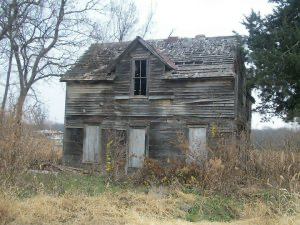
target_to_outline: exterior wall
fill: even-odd
[[[116,77],[113,82],[105,81],[94,83],[67,83],[67,89],[65,122],[66,128],[64,146],[65,163],[80,165],[82,158],[83,128],[88,124],[100,125],[102,129],[119,129],[128,131],[131,126],[143,126],[148,128],[148,155],[150,158],[167,160],[178,159],[182,159],[182,154],[176,143],[178,133],[181,132],[187,137],[188,133],[188,127],[200,125],[207,128],[207,141],[209,146],[213,146],[215,142],[211,131],[217,124],[219,132],[231,136],[236,128],[235,118],[237,109],[236,104],[235,90],[236,86],[235,80],[230,78],[209,79],[177,80],[164,80],[162,75],[165,71],[165,65],[154,56],[150,54],[142,45],[138,45],[137,47],[121,60],[116,69]],[[147,58],[149,75],[148,82],[148,96],[131,96],[131,66],[133,57]]]

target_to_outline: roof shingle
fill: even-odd
[[[170,41],[166,39],[144,41],[149,48],[153,48],[154,50],[162,60],[167,60],[164,62],[174,66],[171,71],[166,73],[163,78],[166,79],[178,79],[191,78],[232,76],[234,75],[233,68],[235,56],[235,50],[238,42],[234,36],[227,36],[225,37],[188,38],[178,38],[180,39]],[[61,81],[76,80],[113,80],[114,76],[110,74],[109,70],[111,66],[115,61],[126,49],[131,42],[125,42],[121,43],[114,43],[92,44],[90,47],[77,62],[61,79]]]

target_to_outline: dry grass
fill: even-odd
[[[184,194],[180,192],[171,196],[161,191],[157,191],[147,194],[128,192],[123,193],[105,194],[95,197],[89,197],[81,195],[77,196],[74,195],[61,197],[39,196],[22,201],[14,200],[10,200],[14,207],[10,210],[5,212],[2,221],[9,221],[14,214],[14,221],[11,221],[11,224],[144,224],[144,221],[157,220],[155,221],[170,220],[174,218],[183,217],[185,213],[185,208],[190,203],[194,201],[194,197],[189,194]]]
[[[0,197],[0,224],[6,224],[14,220],[15,215],[14,214],[14,210],[13,205],[14,203],[7,199],[9,198],[1,196]]]
[[[4,191],[0,197],[0,224],[121,224],[130,224],[134,225],[143,224],[222,224],[247,225],[300,224],[299,194],[300,180],[300,150],[291,145],[281,150],[268,148],[261,150],[254,149],[243,139],[226,145],[221,136],[220,141],[210,152],[210,159],[204,164],[200,165],[195,163],[177,162],[171,162],[163,164],[153,161],[146,161],[144,170],[140,171],[139,184],[147,184],[152,187],[147,194],[131,191],[106,192],[92,197],[82,194],[69,193],[61,196],[57,193],[46,195],[42,190],[39,195],[24,199],[16,198],[17,194]],[[2,183],[12,178],[32,165],[38,165],[42,162],[56,162],[61,156],[61,151],[54,148],[54,143],[37,133],[31,126],[24,124],[19,127],[11,116],[7,116],[2,122],[0,129],[0,179]],[[238,210],[240,220],[229,223],[200,221],[192,223],[187,221],[187,215],[191,209],[199,210],[195,205],[200,204],[200,210],[203,210],[205,201],[199,201],[199,193],[224,193],[229,195],[237,191],[242,187],[248,187],[254,184],[258,186],[253,192],[244,194],[250,201],[245,203],[243,209]],[[267,200],[255,197],[261,187],[266,185],[276,192]],[[188,154],[189,149],[186,141],[183,136],[179,140],[179,146],[184,154]],[[197,194],[188,194],[181,192],[186,189],[197,190]],[[77,179],[71,185],[77,185]],[[116,164],[112,168],[119,168]],[[168,190],[165,186],[169,187],[172,191]],[[85,189],[91,186],[85,185]],[[114,158],[111,152],[110,157]],[[10,188],[14,190],[19,188]]]
[[[228,224],[237,225],[277,225],[295,225],[300,223],[300,213],[293,216],[277,216],[273,213],[269,206],[262,202],[258,201],[252,205],[248,205],[244,210],[242,219],[230,223],[201,221],[203,222],[192,223],[184,220],[184,216],[188,207],[195,202],[195,196],[191,194],[185,194],[179,191],[170,193],[162,189],[151,190],[148,194],[131,192],[115,193],[108,193],[94,197],[89,197],[82,195],[67,195],[60,197],[54,197],[42,195],[24,200],[11,199],[8,197],[1,198],[0,205],[0,224],[95,224],[116,225],[127,224],[134,225],[179,224],[195,224],[203,225],[207,224],[214,225]]]
[[[18,124],[13,115],[7,114],[4,118],[0,118],[0,144],[1,148],[0,155],[0,176],[2,180],[7,181],[13,179],[15,175],[25,170],[30,166],[34,164],[38,164],[41,162],[55,162],[60,159],[62,153],[61,149],[57,148],[54,142],[43,136],[33,129],[33,127],[27,124]]]
[[[178,182],[185,186],[191,186],[210,191],[226,193],[233,193],[240,187],[249,185],[258,184],[275,188],[286,188],[289,192],[300,193],[300,151],[285,150],[279,151],[275,151],[271,149],[259,150],[254,149],[240,141],[235,143],[224,145],[220,145],[210,151],[211,157],[203,166],[196,163],[189,163],[182,161],[174,161],[166,162],[162,165],[159,161],[149,159],[145,161],[145,167],[138,172],[134,178],[139,184],[162,185],[172,185]]]

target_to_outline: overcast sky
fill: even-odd
[[[167,38],[173,29],[172,36],[187,37],[194,37],[199,34],[203,34],[207,36],[223,36],[232,35],[232,30],[242,34],[247,34],[247,32],[241,23],[245,15],[249,15],[252,8],[256,11],[260,11],[263,16],[272,12],[272,6],[265,0],[152,0],[135,0],[138,8],[142,22],[148,13],[151,6],[155,11],[153,27],[152,31],[148,38],[153,39]],[[40,85],[39,91],[41,95],[41,99],[45,104],[48,109],[51,121],[63,122],[64,116],[65,92],[65,88],[64,84],[54,80],[51,85]],[[259,115],[253,114],[252,128],[274,127],[275,128],[285,126],[281,120],[275,119],[268,123],[261,123]]]

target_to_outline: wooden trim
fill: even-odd
[[[209,125],[207,124],[187,124],[187,127],[190,128],[204,128],[208,129]]]
[[[207,127],[209,126],[209,122],[205,121],[200,121],[196,119],[194,120],[187,120],[186,123],[187,126],[192,126],[190,127],[195,126],[204,126],[202,127],[207,126]]]
[[[65,129],[84,129],[84,126],[79,126],[71,125],[69,126],[65,126]]]
[[[131,97],[134,96],[134,78],[135,64],[134,66],[135,62],[135,59],[131,58],[130,63],[131,61],[130,72],[130,88],[129,92]]]
[[[148,55],[148,58],[146,60],[146,68],[147,66],[146,71],[146,95],[148,98],[149,94],[149,88],[150,80],[149,82],[150,78],[150,59]]]
[[[66,115],[67,103],[68,96],[67,98],[68,84],[69,83],[66,83],[66,87],[65,100],[64,115],[64,127],[63,142],[63,164],[65,163],[64,161],[64,157],[66,149],[65,138],[67,128],[66,123],[67,125],[66,121],[67,119]]]
[[[119,100],[126,100],[130,98],[130,96],[124,96],[126,95],[122,96],[114,96],[114,99]]]

